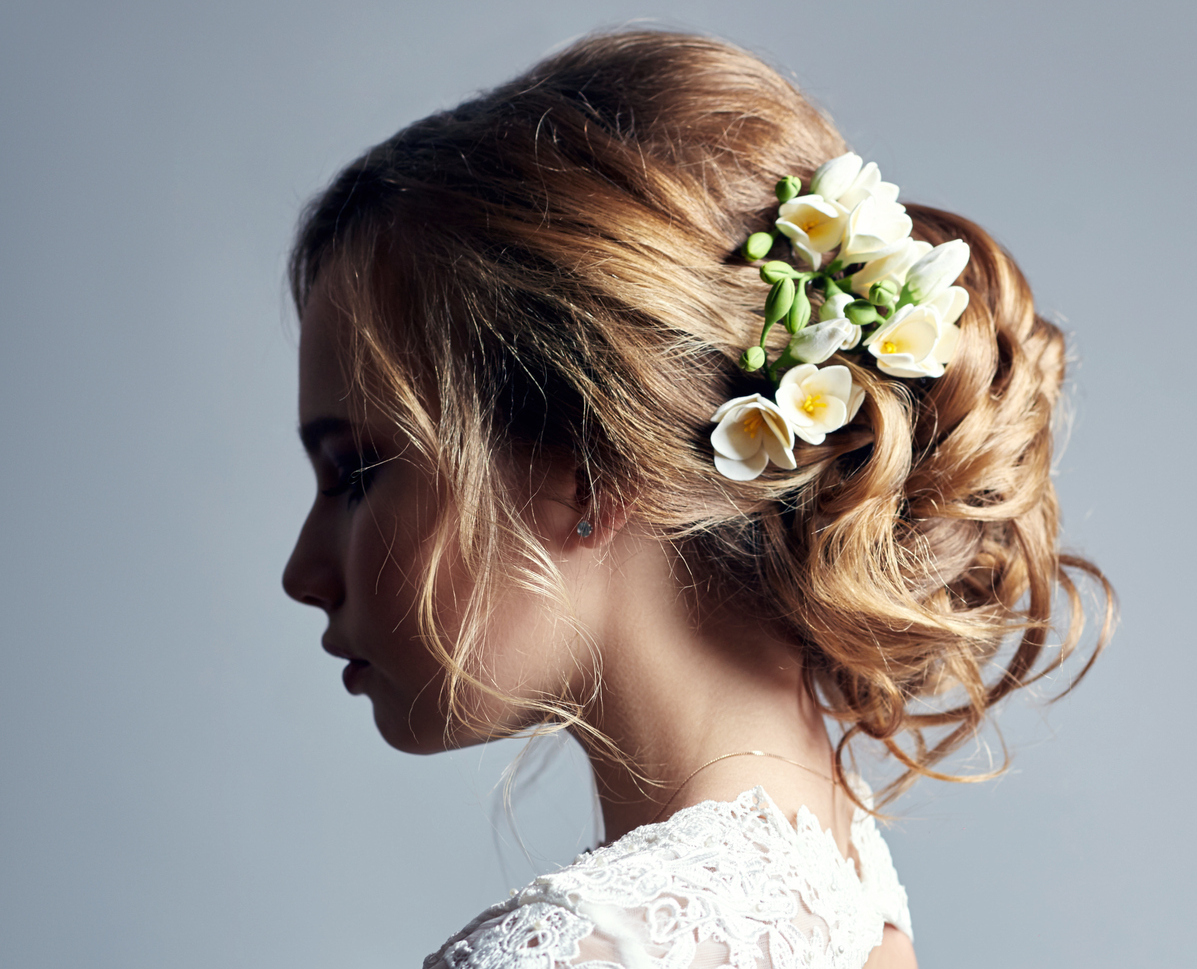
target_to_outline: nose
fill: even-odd
[[[282,575],[282,584],[286,593],[296,601],[332,612],[340,604],[343,597],[343,585],[338,561],[335,537],[320,520],[314,507],[305,521]]]

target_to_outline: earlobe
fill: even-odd
[[[614,500],[608,496],[599,497],[579,467],[575,474],[577,507],[582,510],[581,518],[574,527],[579,543],[598,548],[610,542],[625,526],[630,515],[631,500]]]
[[[617,535],[627,522],[631,503],[611,499],[607,494],[598,494],[582,468],[572,463],[560,462],[544,474],[533,502],[536,527],[546,546],[565,551],[575,548],[600,548]]]

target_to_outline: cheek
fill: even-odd
[[[354,512],[346,558],[346,593],[353,596],[372,647],[380,649],[393,644],[404,644],[418,636],[418,601],[435,536],[438,508],[435,489],[425,474],[411,465],[397,459],[381,472],[375,484]]]
[[[445,749],[444,731],[448,716],[442,695],[447,673],[421,637],[419,619],[419,600],[434,541],[435,521],[410,513],[413,506],[400,504],[398,510],[386,515],[382,501],[376,498],[358,508],[347,559],[347,586],[352,596],[354,637],[363,656],[375,667],[367,689],[380,733],[394,746],[413,753]],[[508,587],[498,593],[496,605],[466,662],[467,669],[501,696],[463,684],[456,697],[459,711],[471,726],[463,732],[455,722],[453,747],[485,739],[490,729],[516,730],[539,718],[502,697],[549,700],[579,695],[586,678],[581,660],[588,656],[556,601],[532,592]],[[462,633],[474,581],[451,541],[438,569],[434,597],[435,618],[446,649],[453,652]]]
[[[387,514],[383,501],[367,499],[356,511],[346,554],[346,618],[350,647],[372,665],[363,680],[363,689],[373,703],[375,720],[382,735],[391,745],[408,752],[428,752],[444,748],[443,730],[446,717],[441,705],[444,670],[421,638],[418,618],[420,593],[431,547],[431,524],[402,512],[412,506]]]
[[[393,517],[390,522],[366,506],[358,511],[351,535],[346,560],[346,590],[353,607],[355,631],[366,640],[361,646],[375,650],[382,648],[390,641],[408,638],[409,630],[415,630],[415,613],[422,563],[417,558],[421,544],[403,522]]]

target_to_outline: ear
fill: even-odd
[[[535,526],[548,548],[563,552],[584,548],[597,549],[609,543],[627,523],[631,509],[631,501],[616,501],[604,494],[594,495],[586,470],[572,460],[556,459],[541,471],[538,489],[530,502]]]
[[[595,494],[589,479],[582,467],[575,466],[574,473],[575,495],[575,506],[578,510],[578,517],[574,526],[575,532],[573,539],[577,545],[593,548],[601,548],[610,542],[626,525],[630,516],[633,501],[629,496],[618,500],[607,494]],[[582,534],[588,530],[582,524],[589,526],[589,534]]]

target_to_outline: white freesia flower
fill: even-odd
[[[896,202],[900,188],[895,184],[882,181],[878,166],[870,161],[860,171],[849,186],[840,194],[833,199],[850,211],[867,197],[874,196],[884,201]]]
[[[790,352],[803,363],[817,364],[826,361],[837,351],[851,349],[858,345],[861,339],[861,328],[846,318],[844,309],[855,299],[851,294],[838,293],[825,301],[819,312],[820,323],[809,324],[791,338]]]
[[[868,196],[876,196],[884,201],[895,202],[899,193],[899,187],[893,183],[883,182],[877,165],[873,161],[863,165],[862,158],[851,151],[825,163],[817,169],[811,181],[810,192],[821,196],[829,201],[839,202],[849,212]]]
[[[717,470],[727,478],[740,481],[749,481],[759,476],[770,460],[780,467],[791,470],[797,466],[793,454],[794,430],[776,405],[758,393],[728,400],[716,410],[711,420],[719,423],[710,436],[715,451],[714,460]]]
[[[968,263],[970,252],[969,246],[961,240],[952,240],[935,247],[926,253],[908,270],[905,282],[906,289],[913,301],[919,303],[930,301],[952,285]]]
[[[794,251],[803,257],[816,271],[821,264],[822,254],[833,249],[840,244],[847,219],[847,212],[843,207],[816,194],[807,194],[781,204],[776,225],[779,230],[790,239]]]
[[[861,338],[861,328],[845,318],[834,318],[814,324],[809,324],[801,330],[791,339],[790,350],[794,357],[807,364],[817,364],[826,361],[837,351],[850,349],[856,346]]]
[[[795,434],[808,443],[816,445],[823,443],[826,434],[839,429],[853,417],[863,398],[863,391],[858,393],[847,367],[836,365],[820,368],[812,364],[803,364],[791,369],[783,376],[776,394],[777,407],[792,427]]]
[[[832,201],[837,200],[854,182],[861,170],[864,160],[852,151],[827,161],[817,169],[810,184],[810,192]]]
[[[961,333],[955,322],[967,304],[967,293],[958,287],[952,287],[930,303],[902,307],[892,318],[865,341],[865,345],[877,360],[878,369],[895,377],[940,377],[944,372],[944,365],[951,362]]]
[[[871,261],[889,255],[903,247],[913,227],[912,221],[900,204],[874,196],[869,196],[859,203],[848,216],[843,232],[843,241],[838,258],[845,265]]]
[[[898,247],[891,253],[868,262],[856,273],[850,279],[852,291],[866,297],[875,283],[885,280],[894,282],[900,291],[905,282],[908,271],[922,256],[931,251],[932,247],[928,242],[907,239],[905,245]]]

